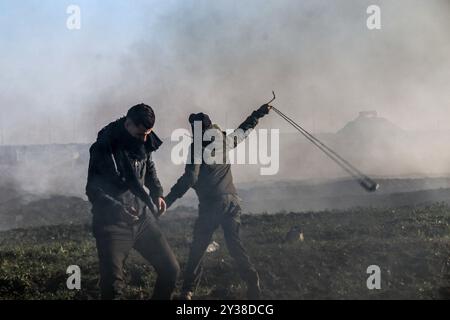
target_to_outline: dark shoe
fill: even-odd
[[[192,300],[193,294],[193,292],[191,291],[185,291],[187,292],[182,292],[178,298],[177,300]]]

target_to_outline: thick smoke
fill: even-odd
[[[270,99],[272,88],[278,95],[275,105],[315,133],[335,133],[362,110],[377,110],[379,114],[413,135],[400,138],[394,137],[382,156],[379,149],[350,150],[332,138],[328,140],[364,169],[376,175],[447,174],[449,154],[443,147],[447,138],[450,96],[450,6],[448,1],[347,1],[275,1],[193,0],[189,1],[134,2],[134,10],[142,12],[131,22],[138,31],[129,36],[133,41],[118,43],[108,28],[91,30],[100,26],[89,22],[97,18],[89,14],[79,35],[70,34],[70,50],[64,49],[51,30],[43,30],[37,39],[18,39],[18,45],[23,47],[18,56],[2,62],[1,93],[0,97],[2,140],[3,144],[91,143],[102,126],[124,114],[132,104],[145,102],[153,106],[157,113],[156,129],[160,136],[169,137],[173,129],[187,126],[187,116],[192,112],[207,112],[213,120],[225,128],[234,128],[255,108]],[[282,141],[280,160],[287,159],[278,176],[270,179],[296,179],[336,177],[343,174],[310,146],[296,142],[295,138]],[[382,30],[371,31],[366,28],[367,7],[372,4],[380,5],[382,12]],[[183,169],[161,161],[158,165],[164,177],[164,185],[169,186]],[[293,131],[288,125],[274,114],[260,123],[263,128],[280,128],[282,135]],[[235,168],[237,182],[259,180],[258,168]],[[390,167],[383,164],[391,157],[396,157],[395,165]],[[363,152],[368,156],[359,159],[353,154]],[[419,144],[412,143],[416,136],[422,137]],[[97,13],[108,15],[106,9]]]

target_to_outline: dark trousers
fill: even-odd
[[[172,298],[180,268],[175,256],[162,232],[153,217],[146,215],[137,222],[131,226],[123,222],[118,222],[110,225],[94,224],[94,234],[96,241],[99,259],[100,273],[100,280],[101,298],[109,300],[122,298],[124,286],[125,288],[123,269],[124,263],[132,247],[139,252],[155,269],[157,274],[157,278],[153,293],[152,299],[163,300],[168,300]]]
[[[225,195],[219,198],[209,201],[200,201],[199,210],[199,216],[194,227],[193,241],[191,246],[187,264],[184,273],[183,292],[194,292],[200,281],[202,265],[202,261],[206,250],[211,241],[214,232],[221,226],[223,230],[226,244],[230,254],[236,263],[241,277],[249,285],[253,287],[259,284],[259,276],[243,246],[239,234],[241,210],[238,198],[233,195]]]

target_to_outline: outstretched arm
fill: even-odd
[[[195,185],[198,179],[201,164],[186,164],[184,174],[179,178],[175,184],[171,189],[170,193],[165,197],[165,202],[166,200],[167,207],[170,207],[177,199],[182,197],[191,187]]]
[[[257,110],[253,111],[250,116],[248,116],[244,122],[240,124],[240,126],[232,133],[227,135],[226,142],[228,150],[235,148],[240,143],[245,140],[258,123],[259,119],[263,117],[268,114],[272,106],[266,104],[262,106]]]
[[[190,147],[188,158],[192,161],[186,164],[184,173],[177,181],[171,189],[169,193],[165,198],[166,203],[168,208],[179,198],[180,198],[192,187],[197,183],[201,165],[200,163],[195,163],[194,150],[194,144],[192,143]]]

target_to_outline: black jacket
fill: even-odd
[[[127,149],[123,142],[124,135],[129,134],[124,127],[125,118],[121,118],[111,123],[102,129],[98,134],[97,140],[90,148],[90,158],[86,191],[89,200],[92,204],[92,211],[95,216],[109,218],[116,216],[116,213],[124,207],[128,209],[133,206],[140,214],[145,209],[145,203],[141,200],[144,198],[136,195],[139,191],[143,191],[143,186],[147,186],[151,198],[155,204],[157,199],[163,195],[163,190],[157,175],[154,163],[151,157],[151,153],[157,150],[162,143],[155,133],[150,134],[145,144],[145,155],[139,159],[134,157]]]
[[[199,198],[200,202],[210,200],[226,194],[237,194],[234,184],[231,169],[231,165],[225,161],[226,151],[223,155],[224,158],[221,164],[207,164],[202,157],[201,164],[197,164],[193,163],[194,144],[192,142],[191,147],[191,163],[186,164],[184,174],[178,180],[165,199],[168,207],[179,198],[181,198],[192,186]],[[248,136],[258,123],[258,119],[262,118],[267,112],[263,105],[261,108],[255,111],[231,134],[227,136],[225,132],[222,132],[223,136],[223,150],[227,151],[235,147]],[[209,146],[202,146],[202,152]]]

